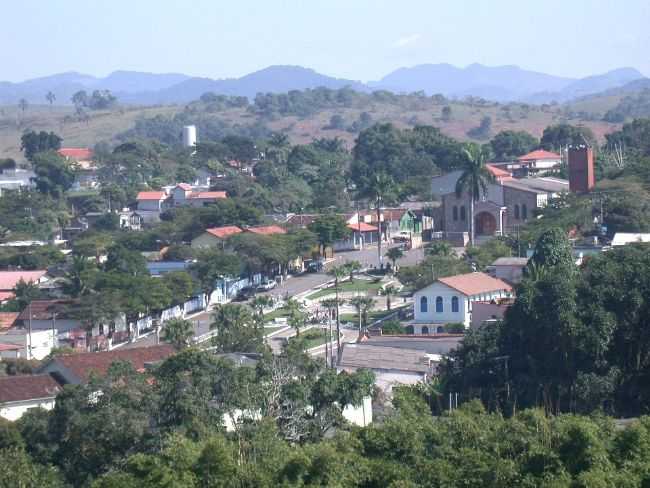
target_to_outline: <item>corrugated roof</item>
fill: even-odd
[[[167,194],[163,191],[141,191],[143,192],[139,192],[136,199],[139,200],[161,200],[166,198]]]
[[[545,159],[560,159],[561,157],[560,155],[552,152],[539,149],[541,150],[536,150],[524,155],[516,159],[519,161],[529,161]]]
[[[227,198],[227,192],[223,191],[209,191],[205,192],[201,192],[191,193],[188,198],[197,199],[223,199]]]
[[[287,231],[283,228],[276,225],[271,225],[267,226],[250,227],[245,230],[259,235],[286,234]]]
[[[650,242],[650,233],[623,233],[619,232],[615,234],[613,239],[611,243],[612,246],[620,246],[629,244],[634,243],[646,243]]]
[[[88,381],[90,377],[91,373],[102,375],[106,374],[111,364],[117,361],[125,361],[130,363],[136,371],[144,371],[146,363],[155,363],[161,361],[175,353],[174,348],[170,345],[159,345],[155,346],[96,352],[57,356],[51,361],[61,365],[71,372],[78,378],[83,381]]]
[[[33,271],[0,271],[0,290],[13,290],[17,284],[21,279],[27,283],[32,282],[36,283],[46,275],[46,270],[35,270]]]
[[[364,343],[344,344],[339,364],[340,367],[375,369],[389,369],[403,371],[424,373],[431,372],[431,368],[427,354],[421,350],[372,345]]]
[[[502,182],[503,186],[541,194],[548,193],[556,193],[569,191],[569,182],[560,178],[542,177],[530,177],[528,178],[506,180]]]
[[[49,375],[24,375],[22,376],[12,376],[0,377],[0,403],[15,402],[40,399],[51,398],[55,397],[62,389],[60,385]]]
[[[494,266],[526,266],[528,262],[528,258],[514,257],[502,257],[495,260],[491,265]]]
[[[55,313],[57,318],[69,317],[71,308],[79,302],[71,299],[66,300],[35,300],[31,302],[31,307],[26,307],[19,315],[17,319],[21,321],[29,321],[29,310],[31,309],[32,320],[51,320]]]
[[[438,279],[438,282],[442,283],[468,296],[470,296],[502,290],[511,291],[511,286],[499,279],[490,276],[481,272],[474,272],[465,274],[451,276]]]
[[[243,232],[243,230],[236,226],[224,226],[220,227],[206,229],[206,232],[218,238],[223,239],[236,234]]]

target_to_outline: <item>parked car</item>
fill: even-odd
[[[257,290],[263,291],[267,291],[272,289],[276,287],[278,283],[274,280],[266,280],[262,282],[257,286]]]
[[[322,272],[324,268],[323,262],[319,260],[313,260],[308,263],[307,268],[308,272]]]
[[[256,292],[254,288],[250,287],[247,287],[240,290],[234,299],[234,301],[245,301],[249,299],[254,297]]]

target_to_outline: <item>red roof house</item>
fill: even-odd
[[[262,235],[267,235],[286,234],[287,231],[283,228],[279,226],[275,225],[271,225],[267,226],[250,227],[245,230],[255,234]]]
[[[89,148],[74,148],[68,147],[66,148],[61,148],[56,152],[60,155],[65,158],[79,162],[92,160],[93,156],[93,151]]]

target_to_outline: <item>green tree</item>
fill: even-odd
[[[191,321],[182,319],[170,319],[164,323],[161,334],[161,339],[165,342],[172,344],[178,351],[190,345],[194,334],[194,327]]]
[[[385,295],[386,299],[386,307],[389,312],[391,309],[391,297],[397,294],[397,288],[393,285],[388,285],[383,288],[383,294]]]
[[[71,98],[72,103],[78,110],[87,106],[88,104],[88,96],[86,90],[81,90],[76,92],[75,92]]]
[[[72,260],[66,273],[66,282],[64,288],[65,293],[73,297],[78,297],[86,294],[91,291],[96,279],[97,268],[94,262],[90,261],[85,257],[77,255],[73,255]]]
[[[20,109],[23,113],[24,114],[29,105],[26,99],[25,98],[21,98],[18,103],[18,105]]]
[[[302,303],[294,299],[290,299],[286,301],[285,307],[288,311],[288,319],[289,325],[295,329],[296,333],[296,337],[299,337],[301,328],[302,328],[306,325],[307,317],[307,311]]]
[[[61,148],[61,144],[62,138],[57,135],[53,132],[49,132],[42,131],[38,132],[32,131],[24,133],[21,137],[21,151],[23,151],[25,158],[31,161],[35,154],[42,152],[55,151]]]
[[[269,296],[265,295],[258,295],[251,300],[250,304],[256,314],[256,318],[260,324],[264,324],[264,310],[269,307],[273,305],[273,298]]]
[[[316,235],[321,250],[321,254],[325,254],[325,248],[332,245],[333,243],[346,237],[349,235],[350,231],[345,220],[341,215],[331,214],[325,214],[319,216],[308,225],[308,229]]]
[[[593,145],[596,140],[590,128],[582,126],[574,126],[564,123],[550,126],[544,129],[540,143],[541,147],[547,150],[560,151],[568,145],[573,145],[588,144]]]
[[[475,243],[475,232],[474,211],[475,203],[481,199],[481,196],[486,194],[488,188],[488,184],[493,181],[493,177],[486,167],[486,155],[482,148],[475,144],[469,144],[463,149],[464,160],[461,174],[456,184],[455,191],[458,198],[464,194],[470,199],[469,223],[470,243],[473,247]]]
[[[337,346],[337,357],[340,357],[341,352],[340,335],[340,306],[342,302],[339,297],[340,287],[340,283],[342,279],[346,277],[349,273],[344,265],[340,265],[332,267],[328,270],[328,274],[334,278],[334,283],[336,306],[336,324]]]
[[[515,158],[530,152],[539,145],[539,140],[527,132],[521,131],[506,130],[500,132],[494,136],[490,142],[490,145],[495,156],[496,160],[503,160]]]
[[[43,193],[51,195],[56,198],[60,198],[67,190],[71,188],[75,178],[74,168],[62,157],[54,151],[37,153],[31,156],[32,165],[35,175],[34,181],[38,190]]]
[[[51,91],[48,91],[45,97],[49,104],[52,105],[56,99],[56,95]]]
[[[219,305],[213,314],[213,320],[210,326],[211,331],[217,329],[217,334],[213,341],[214,345],[222,352],[260,352],[263,348],[263,326],[258,323],[253,317],[249,309],[245,306],[233,304]]]
[[[404,253],[400,247],[393,247],[389,249],[388,250],[386,254],[386,255],[391,262],[392,264],[393,273],[396,269],[396,264],[398,260],[404,257]]]
[[[166,273],[162,278],[163,283],[170,291],[172,299],[172,303],[177,304],[181,304],[188,300],[197,290],[195,283],[191,275],[185,271],[173,271],[175,272]]]
[[[381,209],[385,204],[394,202],[397,196],[398,188],[392,177],[385,173],[379,173],[374,175],[366,181],[364,185],[360,190],[360,195],[368,199],[374,204],[376,215],[378,231],[378,265],[383,268],[382,240],[383,232],[381,218]]]
[[[359,333],[361,333],[363,329],[367,328],[368,322],[368,315],[370,311],[374,305],[374,301],[372,297],[364,296],[355,296],[349,300],[349,303],[354,306],[357,311],[358,322],[359,326]]]

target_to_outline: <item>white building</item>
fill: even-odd
[[[0,416],[10,421],[18,420],[26,411],[35,408],[42,408],[46,410],[50,410],[54,407],[56,395],[62,390],[61,386],[48,374],[38,375],[8,376],[0,378]]]
[[[443,332],[443,324],[462,323],[466,328],[470,326],[473,302],[478,301],[486,302],[512,296],[512,287],[503,281],[481,272],[476,272],[442,278],[414,294],[414,319],[411,325],[416,334],[427,334],[435,332]]]
[[[529,258],[509,257],[502,257],[495,260],[488,268],[488,273],[494,277],[505,281],[511,284],[518,284],[522,279],[524,270],[527,265]]]
[[[613,247],[622,246],[629,244],[636,243],[650,243],[650,233],[619,233],[621,232],[615,234],[611,244]]]

